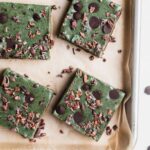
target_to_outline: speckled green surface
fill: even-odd
[[[99,140],[115,111],[118,107],[122,101],[125,95],[125,93],[120,90],[116,89],[115,89],[109,85],[85,73],[80,70],[77,70],[76,74],[70,86],[61,99],[59,103],[56,107],[53,113],[56,117],[65,122],[76,130],[83,134],[88,136],[91,137],[97,141]],[[82,114],[76,116],[75,120],[74,117],[77,112],[81,113]],[[89,90],[84,90],[87,89]]]
[[[0,88],[0,125],[10,129],[14,129],[17,132],[25,137],[29,138],[33,138],[36,130],[38,126],[39,118],[40,120],[41,116],[45,110],[53,96],[53,91],[49,90],[46,88],[32,81],[27,78],[20,75],[14,72],[9,69],[8,69],[3,72],[4,79]],[[8,104],[8,109],[4,111],[3,107],[6,105],[6,100]],[[8,82],[9,79],[9,85],[5,84],[4,85],[4,81],[6,83],[6,77]],[[34,127],[35,128],[29,128],[28,126],[32,125],[33,123]],[[20,122],[22,117],[24,119],[24,123]],[[30,99],[32,96],[34,100],[30,101]],[[25,107],[27,104],[29,108],[25,109]],[[29,118],[29,114],[30,116],[32,113],[33,117]],[[18,98],[20,99],[15,99],[16,96],[20,97]],[[8,119],[9,116],[11,116],[11,120]],[[17,110],[19,111],[18,116],[17,114]]]
[[[50,57],[49,54],[49,50],[51,47],[50,33],[51,31],[51,23],[50,19],[51,11],[51,7],[49,6],[36,5],[28,4],[23,4],[13,3],[1,2],[0,5],[0,14],[4,14],[7,18],[5,23],[1,23],[1,20],[0,23],[0,58],[8,58],[29,59],[47,59]],[[32,16],[37,13],[40,18],[39,20],[35,20]],[[9,46],[6,39],[13,39],[12,42],[11,46]],[[45,36],[46,38],[47,34],[49,39],[44,38]]]
[[[108,44],[110,36],[111,36],[112,32],[108,33],[110,34],[107,34],[103,33],[102,29],[104,24],[109,20],[113,21],[112,31],[114,31],[113,30],[118,19],[121,13],[121,6],[117,4],[113,3],[109,0],[102,0],[100,3],[100,0],[73,0],[69,10],[68,11],[64,21],[61,28],[59,36],[60,37],[80,47],[94,55],[100,57],[105,49],[107,44]],[[79,10],[80,14],[85,15],[85,20],[84,17],[83,17],[75,22],[77,23],[77,27],[74,29],[73,30],[70,26],[70,21],[76,19],[73,19],[73,15],[76,11],[77,12],[74,8],[74,5],[79,2],[83,3],[83,7],[80,11]],[[92,29],[89,24],[89,21],[91,17],[93,17],[94,16],[101,20],[102,21],[99,27]],[[89,10],[89,4],[91,4],[92,3],[96,3],[99,8],[100,9],[96,12],[91,13]],[[109,5],[113,4],[114,5],[113,8]],[[106,15],[109,13],[109,16]],[[85,22],[83,21],[86,20]]]

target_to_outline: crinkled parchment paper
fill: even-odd
[[[51,59],[47,61],[18,60],[0,60],[0,72],[7,67],[9,67],[15,71],[22,74],[26,74],[33,80],[43,85],[49,85],[58,94],[53,99],[53,100],[43,117],[45,118],[46,126],[45,131],[47,134],[47,136],[39,140],[35,144],[30,142],[19,135],[4,128],[0,126],[0,150],[34,150],[32,149],[41,150],[107,150],[125,150],[130,149],[129,146],[131,143],[131,132],[127,120],[125,108],[125,104],[130,96],[130,74],[128,68],[128,64],[130,53],[130,0],[113,0],[122,5],[123,9],[123,13],[116,26],[115,30],[113,34],[116,38],[117,43],[109,43],[109,44],[105,52],[104,58],[106,58],[106,62],[103,62],[102,59],[96,58],[92,61],[88,60],[90,55],[84,51],[78,52],[74,55],[71,49],[69,51],[65,46],[69,43],[57,38],[56,35],[59,29],[60,24],[69,5],[69,0],[6,0],[12,2],[28,3],[39,4],[46,4],[44,5],[56,4],[60,8],[53,12],[53,34],[55,41],[54,47],[51,51]],[[70,80],[73,75],[65,75],[62,79],[55,76],[60,73],[62,69],[66,68],[71,65],[75,68],[80,68],[88,73],[117,88],[123,89],[127,94],[125,101],[122,104],[115,114],[109,126],[116,124],[120,127],[116,132],[112,132],[112,136],[108,136],[104,133],[102,137],[98,143],[89,138],[78,133],[64,123],[61,122],[51,115],[50,112],[53,106],[58,100],[60,96],[63,92]],[[119,48],[124,52],[118,54]],[[62,134],[59,133],[60,128],[64,133]],[[47,74],[49,70],[51,73]]]

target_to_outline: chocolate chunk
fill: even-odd
[[[0,13],[0,22],[1,24],[5,24],[8,20],[8,18],[7,14],[3,13]]]
[[[83,116],[81,112],[76,112],[73,117],[75,122],[78,124],[80,124],[83,120]]]
[[[150,150],[150,146],[148,146],[147,150]]]
[[[10,38],[8,39],[7,37],[6,41],[8,50],[10,48],[11,49],[15,49],[16,43],[14,38]]]
[[[89,21],[89,24],[92,29],[98,28],[100,24],[100,21],[97,17],[93,16],[92,16]]]
[[[82,90],[86,91],[89,91],[91,89],[91,85],[87,84],[89,83],[84,83],[82,87],[81,86]]]
[[[112,99],[118,99],[119,98],[119,94],[117,90],[111,90],[109,93],[109,97]]]
[[[150,86],[147,86],[144,91],[145,94],[150,95]]]
[[[33,16],[33,18],[35,21],[39,21],[41,19],[39,15],[40,14],[34,13]]]
[[[56,107],[56,111],[59,115],[63,115],[65,112],[65,107],[61,105],[60,105]]]
[[[96,90],[97,91],[93,91],[92,93],[94,97],[98,100],[100,100],[102,96],[101,92]]]
[[[99,8],[98,4],[93,2],[94,3],[90,3],[89,6],[89,10],[93,9],[92,10],[93,13],[94,11],[94,13],[98,11],[99,9]]]
[[[83,7],[83,4],[81,2],[77,2],[79,3],[74,4],[74,9],[77,11],[81,11]]]
[[[110,33],[111,33],[112,29],[112,27],[107,21],[102,28],[103,33],[107,34]]]
[[[76,12],[73,14],[73,18],[76,20],[80,20],[82,18],[82,14],[80,12]]]

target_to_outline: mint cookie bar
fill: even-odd
[[[51,39],[51,33],[50,35],[51,27],[50,15],[51,13],[51,7],[49,6],[36,5],[28,4],[23,4],[13,3],[1,2],[0,5],[0,58],[8,58],[29,59],[40,59],[44,60],[49,58],[49,51],[52,45],[53,45],[53,41]]]
[[[38,128],[40,122],[41,116],[48,105],[53,95],[53,91],[49,90],[46,88],[32,81],[27,78],[20,75],[14,72],[9,69],[6,69],[3,74],[3,79],[2,84],[0,87],[0,125],[7,128],[15,130],[17,132],[23,136],[27,138],[32,139]]]
[[[105,83],[89,75],[78,69],[74,78],[71,84],[58,104],[55,109],[53,113],[56,117],[65,122],[76,130],[83,134],[88,136],[98,141],[112,117],[115,111],[118,107],[122,101],[125,95],[125,93],[120,90],[116,89]]]
[[[80,47],[94,55],[98,57],[100,57],[105,49],[106,46],[111,39],[111,35],[118,19],[121,14],[121,6],[109,0],[73,0],[71,6],[63,23],[60,32],[59,36],[64,39]]]

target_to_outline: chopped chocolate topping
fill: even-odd
[[[94,3],[90,3],[89,5],[89,9],[91,13],[94,13],[98,11],[99,9],[99,5],[98,4],[93,2]]]
[[[83,4],[81,2],[77,2],[79,3],[74,4],[74,9],[77,11],[81,11],[83,7]]]
[[[75,122],[78,124],[80,124],[83,120],[83,116],[82,112],[76,112],[73,117]]]
[[[72,20],[71,19],[70,24],[71,29],[75,29],[77,26],[77,21],[76,20]]]
[[[1,24],[5,24],[8,20],[8,18],[7,14],[3,13],[0,13],[0,22]]]
[[[95,29],[99,27],[100,23],[100,21],[97,17],[93,16],[92,16],[89,21],[89,24],[92,29]]]
[[[89,91],[91,89],[91,85],[87,84],[89,83],[84,83],[82,87],[82,90],[87,91]]]
[[[109,93],[109,97],[112,99],[118,99],[119,97],[119,95],[118,90],[111,90]]]
[[[93,91],[92,93],[94,97],[98,100],[99,100],[103,97],[102,96],[101,92],[96,90],[97,91]]]
[[[109,34],[112,30],[112,26],[108,23],[110,22],[107,22],[103,25],[102,30],[105,34]]]
[[[80,20],[82,18],[82,14],[80,12],[76,12],[73,14],[73,18],[76,20]]]
[[[60,105],[56,107],[56,111],[59,115],[63,115],[65,112],[65,107],[61,105]]]
[[[40,14],[34,13],[33,16],[33,18],[35,21],[39,21],[41,19],[39,15]]]
[[[7,45],[7,49],[15,49],[16,43],[15,39],[13,38],[7,38],[6,41]]]

